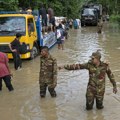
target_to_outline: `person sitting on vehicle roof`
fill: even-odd
[[[29,7],[26,12],[28,13],[26,14],[32,14],[32,10],[31,7]]]

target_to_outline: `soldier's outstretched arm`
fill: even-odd
[[[61,66],[58,67],[59,71],[61,69],[74,70],[85,69],[89,69],[89,63],[86,63],[82,64],[73,64],[69,65],[69,64]]]
[[[72,70],[76,70],[80,69],[80,64],[70,64],[72,65],[66,64],[68,65],[58,66],[59,71],[60,70],[63,69]]]
[[[71,70],[76,70],[80,69],[80,64],[73,64],[71,65],[64,65],[64,69]]]
[[[107,67],[107,71],[106,72],[108,76],[108,79],[109,77],[111,84],[112,82],[113,88],[113,93],[115,93],[116,95],[117,91],[117,87],[114,76],[110,68],[109,69],[109,64]]]

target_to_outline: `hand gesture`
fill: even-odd
[[[13,77],[13,74],[11,73],[10,72],[10,76]]]
[[[17,50],[15,49],[13,49],[12,52],[17,52]]]
[[[64,69],[64,66],[58,66],[58,68],[59,70]]]

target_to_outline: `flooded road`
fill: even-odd
[[[106,60],[110,62],[110,66],[115,76],[118,88],[118,92],[116,95],[112,93],[112,86],[107,77],[106,82],[106,90],[104,100],[104,110],[97,110],[95,105],[92,111],[86,111],[85,108],[86,101],[85,98],[86,89],[88,81],[88,71],[84,70],[72,71],[62,70],[58,71],[58,84],[56,88],[57,97],[52,99],[48,92],[45,99],[41,99],[39,93],[39,84],[38,80],[39,72],[39,56],[33,60],[23,60],[23,67],[21,71],[15,71],[13,67],[13,62],[10,63],[10,67],[14,75],[12,82],[15,89],[13,92],[8,92],[3,82],[3,90],[0,94],[0,120],[120,120],[120,31],[106,25],[103,30],[102,34],[96,34],[97,28],[95,27],[84,27],[78,30],[70,30],[70,35],[69,39],[65,41],[65,50],[58,50],[56,45],[50,51],[53,56],[57,58],[58,64],[59,65],[78,63],[82,63],[86,62],[90,59],[89,57],[92,53],[98,49],[101,49],[102,56],[102,60]]]

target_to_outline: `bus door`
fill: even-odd
[[[32,43],[33,44],[36,39],[37,41],[37,36],[35,24],[33,21],[33,18],[28,18],[27,25],[28,31],[28,35],[29,39],[28,40],[30,41],[28,41],[33,47]]]

